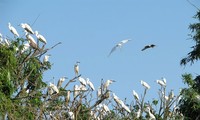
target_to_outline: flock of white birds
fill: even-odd
[[[29,43],[25,43],[22,52],[26,51],[30,46],[34,49],[39,49],[37,43],[40,43],[35,41],[32,35],[36,35],[35,36],[37,39],[38,40],[45,45],[47,42],[44,36],[43,36],[37,31],[34,32],[28,23],[20,23],[21,27],[24,29],[26,38],[28,42]],[[84,78],[80,76],[78,76],[79,74],[79,61],[77,61],[74,66],[75,77],[76,75],[77,77],[77,79],[80,83],[80,85],[74,85],[73,96],[76,97],[79,93],[81,91],[87,90],[86,86],[90,86],[88,87],[93,91],[95,91],[95,88],[93,84],[89,79],[90,78]],[[60,93],[59,92],[59,88],[63,87],[62,86],[62,83],[68,78],[66,77],[61,77],[56,85],[52,83],[50,83],[48,88],[47,91],[49,95],[56,94]],[[122,100],[114,93],[113,94],[113,98],[116,103],[129,113],[131,112],[131,111],[128,106],[126,106]],[[116,81],[112,80],[107,80],[103,85],[103,91],[101,87],[97,90],[97,96],[99,96],[103,93],[100,92],[104,91],[109,90],[109,85]],[[112,48],[108,56],[110,56],[116,49],[120,48],[125,44],[132,40],[131,39],[127,39],[121,41]],[[8,23],[8,27],[9,29],[13,34],[15,38],[20,36],[17,31],[11,24],[12,23]],[[163,87],[166,87],[166,79],[162,79],[164,80],[156,80],[157,83]],[[151,113],[150,107],[147,107],[146,110],[150,117],[150,119],[155,120],[155,116]],[[144,86],[145,90],[151,89],[150,88],[150,86],[145,81],[141,80],[141,85]],[[133,95],[137,103],[138,103],[140,99],[139,96],[135,90],[133,90]],[[108,106],[104,104],[100,104],[97,106],[103,108],[106,112],[110,111]],[[143,51],[146,49],[155,47],[154,43],[149,45],[147,45],[141,50]],[[48,62],[49,58],[50,55],[45,55],[43,62]],[[139,109],[136,113],[138,119],[141,115],[141,110]],[[163,93],[162,94],[163,98],[165,98],[167,101],[170,98]],[[0,36],[0,42],[3,42],[3,38],[1,33]],[[73,120],[74,117],[73,112],[70,112],[70,115]],[[4,38],[4,42],[7,44],[9,44],[8,40]],[[171,92],[170,96],[171,98],[174,97],[173,92]],[[68,94],[67,100],[68,99],[69,99],[70,90]]]

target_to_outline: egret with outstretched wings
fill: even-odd
[[[112,48],[108,56],[110,56],[117,48],[121,48],[124,44],[130,41],[132,39],[126,39],[121,41]]]

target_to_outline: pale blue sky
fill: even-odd
[[[54,77],[56,81],[63,76],[74,77],[74,72],[73,67],[76,61],[80,61],[80,72],[83,77],[88,77],[94,84],[96,89],[99,85],[102,78],[105,80],[109,79],[113,79],[118,82],[113,83],[109,88],[119,96],[123,100],[126,96],[129,101],[133,100],[132,94],[132,90],[136,90],[139,94],[143,93],[143,89],[140,84],[140,80],[146,81],[152,87],[148,92],[148,100],[157,97],[157,90],[161,87],[154,82],[164,76],[167,80],[167,90],[174,89],[176,93],[184,84],[182,83],[181,74],[188,72],[194,74],[198,72],[200,66],[199,61],[192,66],[181,67],[179,64],[180,60],[191,50],[190,48],[194,43],[190,40],[186,40],[190,31],[188,27],[190,23],[194,23],[196,20],[192,18],[196,13],[197,10],[185,0],[169,0],[165,1],[157,0],[150,1],[140,0],[75,0],[61,0],[57,1],[53,0],[35,0],[31,1],[23,0],[0,0],[0,32],[4,35],[12,37],[7,25],[9,21],[18,31],[22,36],[23,30],[19,25],[21,23],[33,23],[39,14],[40,15],[36,22],[32,27],[34,30],[38,30],[42,35],[46,37],[48,48],[59,42],[63,43],[48,53],[52,55],[49,60],[53,63],[52,69],[45,73],[44,77],[44,81],[49,81]],[[128,38],[132,39],[132,41],[128,43],[120,50],[115,51],[109,58],[107,56],[114,45],[120,41]],[[153,43],[157,45],[156,48],[141,52],[144,45]],[[200,8],[200,3],[195,0],[190,1]]]

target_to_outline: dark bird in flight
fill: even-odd
[[[120,48],[125,44],[130,41],[132,40],[130,39],[126,39],[121,41],[112,48],[108,56],[108,57],[118,48]]]
[[[150,45],[146,45],[141,51],[143,51],[149,48],[153,48],[157,45],[151,44]]]

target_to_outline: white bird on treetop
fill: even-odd
[[[75,75],[77,76],[79,73],[79,64],[80,62],[78,60],[74,66]]]
[[[51,82],[49,86],[57,93],[59,93],[59,91],[57,87],[52,83]]]
[[[166,85],[164,81],[160,80],[156,80],[157,83],[163,87],[167,86]]]
[[[79,91],[79,86],[78,85],[74,85],[74,90],[73,94],[74,98],[78,95],[80,90]]]
[[[78,79],[82,85],[86,86],[86,80],[82,77],[78,77]]]
[[[135,91],[134,89],[133,91],[133,95],[136,100],[139,100],[139,96],[138,95]]]
[[[45,55],[43,59],[43,63],[50,61],[49,60],[50,55]]]
[[[21,51],[22,53],[28,50],[30,47],[29,43],[25,43],[24,45],[23,43],[23,47]]]
[[[62,77],[58,80],[57,85],[57,87],[60,88],[62,84],[67,78],[68,77]]]
[[[132,40],[130,39],[126,39],[121,41],[112,48],[108,56],[110,56],[117,48],[121,48],[124,44]]]
[[[107,90],[108,86],[112,83],[116,81],[112,80],[107,80],[104,85],[103,88],[104,86],[104,90]]]
[[[86,82],[93,91],[95,90],[93,83],[88,79],[90,78],[86,78]]]
[[[142,80],[141,81],[141,85],[143,85],[146,89],[150,89],[150,87],[147,83]]]
[[[35,34],[34,33],[31,27],[26,23],[21,23],[21,27],[25,29],[25,31],[31,34]]]
[[[45,44],[47,43],[46,39],[44,38],[45,37],[38,33],[40,32],[36,31],[35,31],[35,36],[36,34],[37,39]]]
[[[38,48],[37,44],[33,37],[26,32],[24,33],[26,33],[26,37],[28,41],[30,46],[35,49],[39,49]]]
[[[150,107],[148,107],[146,108],[150,117],[150,119],[148,120],[156,120],[155,116],[150,112]]]
[[[11,32],[16,36],[19,37],[19,35],[16,29],[12,26],[11,27],[11,23],[8,23],[8,27]]]

